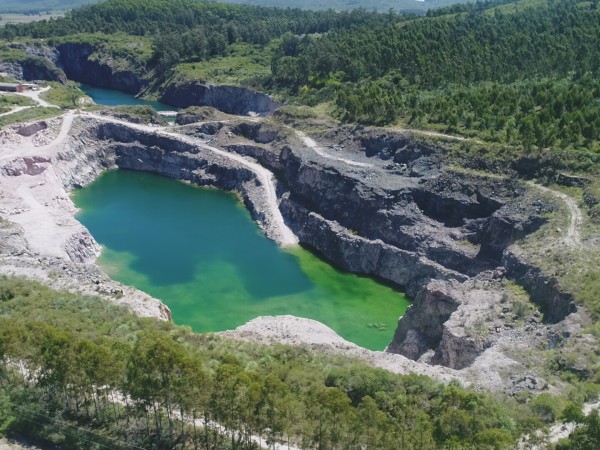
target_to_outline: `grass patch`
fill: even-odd
[[[34,104],[32,100],[26,97],[14,94],[9,94],[5,95],[0,95],[0,107],[7,106],[12,106],[10,107],[19,106],[30,106]]]
[[[52,104],[60,107],[64,109],[68,109],[75,108],[81,105],[82,99],[86,97],[86,95],[79,87],[77,83],[70,81],[65,85],[55,82],[50,83],[52,89],[41,94],[40,97],[44,100]]]
[[[274,122],[299,128],[306,132],[311,133],[326,132],[338,124],[327,112],[331,106],[330,104],[319,104],[313,107],[304,105],[293,105],[285,105],[278,109],[272,117]]]
[[[143,106],[119,106],[108,109],[103,109],[100,113],[104,115],[111,115],[115,117],[135,123],[144,124],[167,125],[168,123],[163,117],[159,115],[155,109],[150,106]]]
[[[118,57],[133,58],[137,60],[147,60],[151,58],[152,54],[152,37],[136,36],[120,32],[112,34],[99,33],[82,33],[60,37],[56,37],[49,40],[53,44],[69,43],[76,44],[87,44],[92,46],[103,53],[108,53],[113,57]]]
[[[23,123],[38,120],[54,117],[62,114],[62,110],[58,108],[48,107],[35,107],[0,117],[0,128],[18,123]]]
[[[0,95],[0,114],[10,111],[15,107],[22,106],[31,106],[34,104],[32,100],[26,97],[21,96],[17,95],[10,94],[6,95]]]
[[[0,43],[0,60],[5,61],[10,61],[15,62],[22,61],[28,58],[28,55],[24,51],[17,49],[12,48],[4,43]]]
[[[192,62],[181,64],[175,67],[173,78],[168,82],[178,84],[196,80],[200,80],[222,85],[231,85],[258,88],[262,86],[264,82],[271,74],[271,59],[273,44],[264,47],[242,43],[230,45],[228,56],[213,58],[207,61]]]

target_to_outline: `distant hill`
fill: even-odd
[[[98,2],[98,0],[2,0],[0,3],[0,14],[5,13],[36,13],[48,11],[69,10],[84,5]]]
[[[398,11],[424,11],[428,9],[466,2],[462,0],[428,0],[424,1],[416,0],[299,0],[220,0],[227,3],[234,3],[258,5],[262,6],[287,7],[306,9],[330,9],[342,10],[360,8],[368,10],[387,11],[391,9]],[[36,13],[40,12],[72,9],[83,5],[100,2],[98,0],[1,0],[0,5],[0,13]]]

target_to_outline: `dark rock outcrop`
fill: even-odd
[[[23,71],[23,79],[28,80],[41,80],[54,81],[66,84],[67,78],[64,72],[49,62],[45,59],[38,57],[30,57],[21,62],[21,64]]]
[[[11,48],[20,50],[28,55],[24,58],[18,58],[11,62],[0,62],[0,71],[9,73],[12,76],[17,79],[29,81],[39,80],[54,81],[62,83],[66,83],[67,79],[66,75],[58,66],[58,53],[56,49],[48,45],[40,44],[12,44]]]
[[[340,267],[351,272],[371,275],[388,281],[405,288],[409,296],[414,296],[422,286],[424,282],[436,278],[466,280],[466,276],[457,272],[447,269],[423,256],[386,244],[380,240],[371,240],[350,233],[336,222],[327,220],[318,214],[308,210],[289,198],[284,198],[280,207],[290,226],[302,243],[315,250]]]
[[[121,60],[118,65],[116,60],[105,55],[101,57],[97,52],[97,48],[89,44],[79,43],[64,43],[57,46],[59,56],[58,61],[68,78],[76,81],[90,84],[100,87],[114,89],[136,94],[146,85],[140,74],[143,73],[141,69],[136,67],[130,62]]]
[[[447,170],[433,179],[419,179],[388,172],[383,164],[367,169],[349,168],[345,165],[316,158],[309,153],[298,149],[283,150],[281,157],[284,167],[283,179],[292,192],[291,199],[306,209],[316,213],[369,240],[380,240],[384,243],[425,257],[450,270],[469,275],[499,265],[502,252],[479,254],[479,248],[473,245],[463,245],[460,241],[479,243],[486,237],[486,244],[501,248],[504,241],[502,236],[497,243],[494,236],[485,236],[485,226],[489,217],[515,196],[515,187],[508,181],[504,187],[499,183],[479,177],[460,176]],[[513,228],[523,228],[523,220],[517,220],[512,224]]]
[[[172,84],[167,87],[161,97],[160,101],[177,107],[184,108],[195,105],[208,106],[213,107],[226,113],[240,115],[247,115],[251,113],[255,113],[261,115],[267,115],[275,111],[279,105],[272,98],[265,94],[241,87],[233,86],[223,86],[195,81],[183,84]]]
[[[429,282],[418,292],[413,303],[401,320],[392,341],[387,350],[389,352],[402,354],[414,360],[429,355],[429,363],[459,369],[470,366],[480,354],[492,344],[481,330],[483,326],[482,319],[501,302],[502,296],[497,290],[479,289],[471,280],[460,282],[456,280],[434,280]]]
[[[274,126],[270,126],[264,123],[256,122],[241,122],[232,128],[232,132],[245,138],[260,144],[264,144],[273,143],[281,138],[280,130]]]
[[[29,137],[35,134],[40,131],[48,128],[48,125],[46,121],[41,121],[29,125],[23,126],[17,129],[17,133],[23,136]]]
[[[259,145],[245,144],[230,144],[225,146],[228,151],[240,154],[240,155],[249,156],[257,160],[260,164],[277,174],[279,174],[283,171],[283,166],[280,160],[279,155],[268,148],[263,147]]]

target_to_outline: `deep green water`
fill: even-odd
[[[329,326],[345,338],[367,348],[382,351],[391,339],[399,318],[404,312],[409,303],[403,294],[370,279],[339,271],[302,248],[284,252],[273,242],[263,236],[247,211],[233,195],[221,191],[199,188],[152,174],[127,171],[112,171],[104,174],[89,186],[73,193],[74,202],[81,210],[77,217],[104,247],[99,263],[113,279],[138,288],[163,301],[171,308],[175,324],[191,326],[197,332],[220,331],[234,328],[258,316],[286,314],[315,319]]]
[[[97,105],[112,106],[134,105],[132,106],[144,105],[151,106],[158,111],[172,111],[177,109],[177,108],[158,102],[139,99],[132,95],[121,91],[96,87],[82,83],[80,86],[83,91],[94,100]]]

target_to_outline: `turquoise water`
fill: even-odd
[[[191,326],[197,332],[221,331],[234,328],[258,316],[288,314],[315,319],[329,326],[345,338],[367,348],[381,351],[390,342],[399,317],[404,313],[409,303],[403,294],[370,279],[339,271],[304,249],[283,251],[273,242],[263,236],[247,211],[233,195],[220,191],[195,187],[170,179],[152,174],[119,170],[105,173],[89,186],[74,192],[74,202],[81,210],[77,217],[104,248],[99,263],[113,279],[138,288],[161,300],[171,308],[174,323]]]
[[[94,100],[95,103],[99,105],[110,106],[118,106],[131,105],[135,106],[144,105],[150,106],[159,111],[172,111],[177,109],[177,108],[158,102],[139,99],[132,95],[121,91],[96,87],[82,83],[80,86],[83,91]]]

